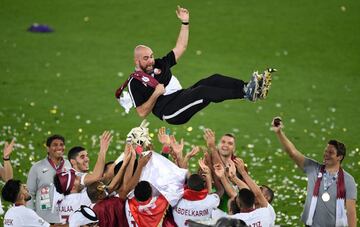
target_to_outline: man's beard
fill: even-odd
[[[151,74],[152,74],[154,70],[153,71],[153,67],[150,68],[152,69],[146,69],[150,66],[144,67],[140,66],[141,70],[150,75]]]

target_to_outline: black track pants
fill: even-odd
[[[164,110],[162,114],[162,119],[167,121],[170,124],[177,124],[175,125],[183,124],[190,120],[191,117],[199,111],[207,106],[211,101],[216,103],[231,99],[242,99],[244,95],[243,89],[245,84],[244,81],[238,79],[225,76],[219,74],[215,74],[207,78],[201,80],[189,88],[183,90],[173,99],[169,103]]]

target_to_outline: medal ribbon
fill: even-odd
[[[331,177],[331,181],[332,182],[328,183],[328,179],[327,177],[328,175],[331,176],[328,172],[325,172],[323,176],[324,176],[324,191],[326,192],[329,188],[336,180],[338,176],[338,171],[335,176]]]
[[[65,162],[63,158],[61,160],[59,166],[58,164],[58,168],[53,161],[48,157],[48,160],[50,164],[54,169],[56,172],[57,173],[61,172],[63,168]]]

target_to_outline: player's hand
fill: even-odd
[[[205,175],[211,174],[211,170],[210,169],[205,163],[204,159],[200,159],[198,160],[199,166]]]
[[[282,121],[280,117],[276,117],[274,118],[273,119],[271,125],[272,125],[272,129],[275,133],[279,133],[284,126],[283,127]]]
[[[15,142],[15,139],[11,139],[13,140],[10,143],[6,142],[5,143],[5,144],[3,152],[3,158],[7,159],[10,158],[11,153],[12,153]]]
[[[161,127],[158,131],[158,139],[160,143],[167,146],[170,145],[170,137],[166,132],[166,131],[165,127]]]
[[[149,153],[143,156],[142,154],[139,159],[138,164],[141,168],[143,167],[148,163],[152,156],[152,152],[149,152]]]
[[[100,152],[107,152],[107,151],[109,147],[109,145],[112,139],[112,135],[111,132],[108,131],[104,131],[104,132],[101,137],[100,142]]]
[[[182,153],[184,146],[184,140],[182,139],[181,138],[180,143],[178,143],[174,135],[171,135],[170,138],[170,145],[172,149],[172,151],[177,159],[181,159],[182,157]]]
[[[201,150],[199,146],[194,146],[190,152],[186,154],[187,159],[189,160],[198,154]]]
[[[132,158],[133,154],[132,150],[134,150],[131,144],[127,143],[125,146],[124,155],[123,161],[123,165],[125,164],[126,166],[127,164],[130,160]],[[135,154],[135,151],[134,152]]]
[[[165,89],[164,85],[159,83],[155,88],[155,89],[154,93],[159,96],[164,94],[165,93]]]
[[[245,164],[243,160],[239,158],[235,158],[234,161],[236,168],[240,174],[245,173],[246,171]]]
[[[214,168],[215,175],[219,178],[225,177],[225,172],[224,168],[221,164],[217,163],[219,164],[216,164],[213,166]]]
[[[214,132],[210,129],[206,129],[205,128],[203,137],[205,140],[208,148],[214,148],[216,146],[215,143],[215,132]]]
[[[183,22],[189,22],[189,13],[187,9],[183,8],[182,8],[179,6],[177,6],[176,13],[177,17]]]

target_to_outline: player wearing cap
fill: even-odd
[[[37,227],[48,227],[51,225],[37,215],[32,209],[26,207],[26,202],[30,200],[31,196],[25,184],[21,184],[20,180],[16,180],[10,179],[12,180],[7,181],[2,190],[2,198],[6,201],[10,202],[15,205],[9,209],[6,213],[4,219],[4,223],[3,223],[5,227],[30,227],[28,226]]]
[[[81,178],[75,174],[75,170],[71,169],[65,172],[57,173],[54,177],[54,185],[57,192],[54,192],[53,205],[53,211],[58,211],[62,225],[68,223],[68,218],[73,212],[81,207],[81,205],[91,205],[91,202],[87,194],[83,189],[83,187],[80,182]]]

